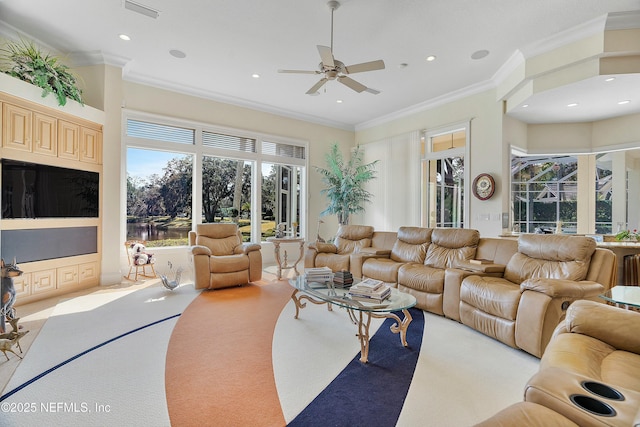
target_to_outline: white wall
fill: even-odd
[[[420,191],[421,184],[420,179],[421,157],[420,152],[420,133],[416,131],[383,140],[366,144],[360,146],[364,153],[364,162],[369,163],[377,160],[376,168],[377,178],[366,187],[374,196],[371,202],[365,206],[365,212],[362,216],[362,224],[373,225],[375,230],[390,231],[395,231],[401,226],[420,226],[420,197],[415,197]]]
[[[479,173],[490,173],[496,180],[496,193],[490,200],[482,201],[475,199],[469,190],[466,195],[469,200],[469,223],[466,227],[478,229],[483,236],[499,236],[502,232],[502,215],[509,203],[503,202],[504,198],[509,201],[508,175],[503,181],[503,170],[505,162],[509,162],[509,146],[502,136],[502,104],[496,100],[496,91],[491,89],[421,111],[408,116],[385,123],[356,131],[356,143],[363,145],[390,140],[399,135],[405,135],[423,130],[427,131],[444,127],[457,123],[470,122],[470,159],[465,159],[465,167],[469,168],[470,183]],[[398,185],[393,188],[398,194],[393,196],[412,203],[420,203],[420,189],[406,181],[405,185]],[[397,199],[387,199],[385,209],[400,209],[394,203]],[[404,165],[399,161],[401,169],[411,167],[415,159],[406,157]],[[407,217],[406,221],[413,221],[414,217]],[[399,217],[395,222],[406,220]]]

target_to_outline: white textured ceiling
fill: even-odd
[[[357,93],[335,81],[328,82],[318,97],[304,94],[320,77],[315,75],[279,74],[278,68],[316,70],[320,59],[315,45],[330,45],[331,11],[324,0],[135,0],[161,12],[156,20],[125,9],[121,0],[0,0],[0,31],[7,37],[15,38],[22,33],[76,59],[106,58],[108,62],[124,65],[123,77],[127,80],[140,82],[348,129],[356,128],[434,103],[460,92],[471,92],[495,85],[495,76],[516,51],[526,52],[554,35],[602,17],[607,13],[640,10],[640,0],[343,0],[334,15],[334,56],[348,65],[382,58],[387,69],[351,75],[355,80],[382,92],[377,95],[365,92]],[[593,92],[593,84],[576,84],[545,95],[527,112],[519,111],[513,114],[524,121],[578,121],[610,116],[613,112],[601,110],[607,98],[618,99],[615,90],[623,91],[626,99],[634,97],[624,112],[640,112],[640,85],[637,76],[623,82],[632,85],[623,87],[621,79],[595,95],[599,105],[567,110],[564,99]],[[471,54],[484,48],[490,52],[484,59],[472,60]],[[168,53],[173,49],[184,51],[186,58],[179,60]],[[129,34],[131,41],[126,42],[117,38],[120,33]],[[437,55],[435,62],[424,61],[427,55]],[[253,72],[261,75],[259,79],[252,78]]]

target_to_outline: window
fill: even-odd
[[[193,156],[187,154],[132,148],[127,148],[127,216],[126,239],[140,239],[148,241],[149,246],[164,245],[187,245],[187,233],[192,227],[192,182]]]
[[[262,222],[263,228],[262,235],[263,239],[272,235],[270,231],[279,223],[283,223],[287,225],[287,230],[291,230],[300,231],[298,227],[300,222],[301,206],[301,188],[302,168],[294,166],[270,163],[262,163]]]
[[[295,227],[299,233],[305,233],[305,211],[304,200],[307,159],[307,143],[274,137],[264,138],[247,132],[231,129],[218,129],[211,125],[195,123],[131,112],[126,112],[125,143],[127,147],[127,239],[143,239],[148,241],[150,246],[161,246],[187,244],[187,236],[194,223],[213,222],[234,222],[238,224],[245,241],[259,241],[275,234],[275,228],[278,223],[286,223],[288,231]]]
[[[428,227],[464,227],[465,202],[464,197],[464,154],[467,136],[465,128],[444,133],[427,136],[427,150],[425,166],[427,207],[427,218],[426,223]]]
[[[209,156],[204,156],[202,170],[202,222],[233,222],[237,223],[243,235],[243,240],[247,241],[251,240],[251,220],[252,162]]]
[[[611,234],[621,230],[614,231],[612,225],[612,195],[613,191],[612,180],[613,176],[612,163],[609,158],[609,154],[599,154],[595,156],[596,160],[595,181],[596,200],[595,213],[595,232],[598,234]],[[623,225],[617,228],[624,228]]]
[[[513,231],[530,233],[537,232],[550,233],[555,232],[558,225],[562,227],[562,233],[576,233],[577,225],[577,191],[578,161],[575,156],[512,156],[511,169],[511,188],[514,218],[513,225]]]

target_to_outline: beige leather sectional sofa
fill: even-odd
[[[524,401],[510,406],[477,426],[508,426],[640,426],[640,333],[640,313],[630,311],[587,300],[580,300],[571,305],[567,311],[566,317],[557,328],[541,360],[539,371],[525,385]]]
[[[418,308],[456,320],[513,347],[522,349],[540,358],[550,339],[554,329],[563,318],[569,305],[575,300],[594,298],[613,284],[616,270],[616,258],[612,251],[596,247],[594,239],[581,236],[523,234],[517,240],[480,237],[478,231],[471,229],[400,227],[397,233],[375,231],[369,227],[366,231],[360,226],[341,226],[335,243],[311,244],[305,258],[305,267],[330,266],[334,271],[349,269],[355,277],[369,277],[381,280],[416,297]],[[485,260],[481,265],[470,260]],[[359,238],[355,242],[348,238]]]

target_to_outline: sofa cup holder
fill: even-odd
[[[615,409],[606,403],[594,398],[590,396],[578,394],[574,394],[570,396],[570,400],[577,406],[582,409],[588,412],[599,416],[608,417],[613,417],[617,415]]]
[[[605,384],[599,382],[593,381],[583,381],[581,384],[583,388],[591,393],[600,397],[612,400],[618,401],[622,401],[625,399],[623,394],[617,390]]]

